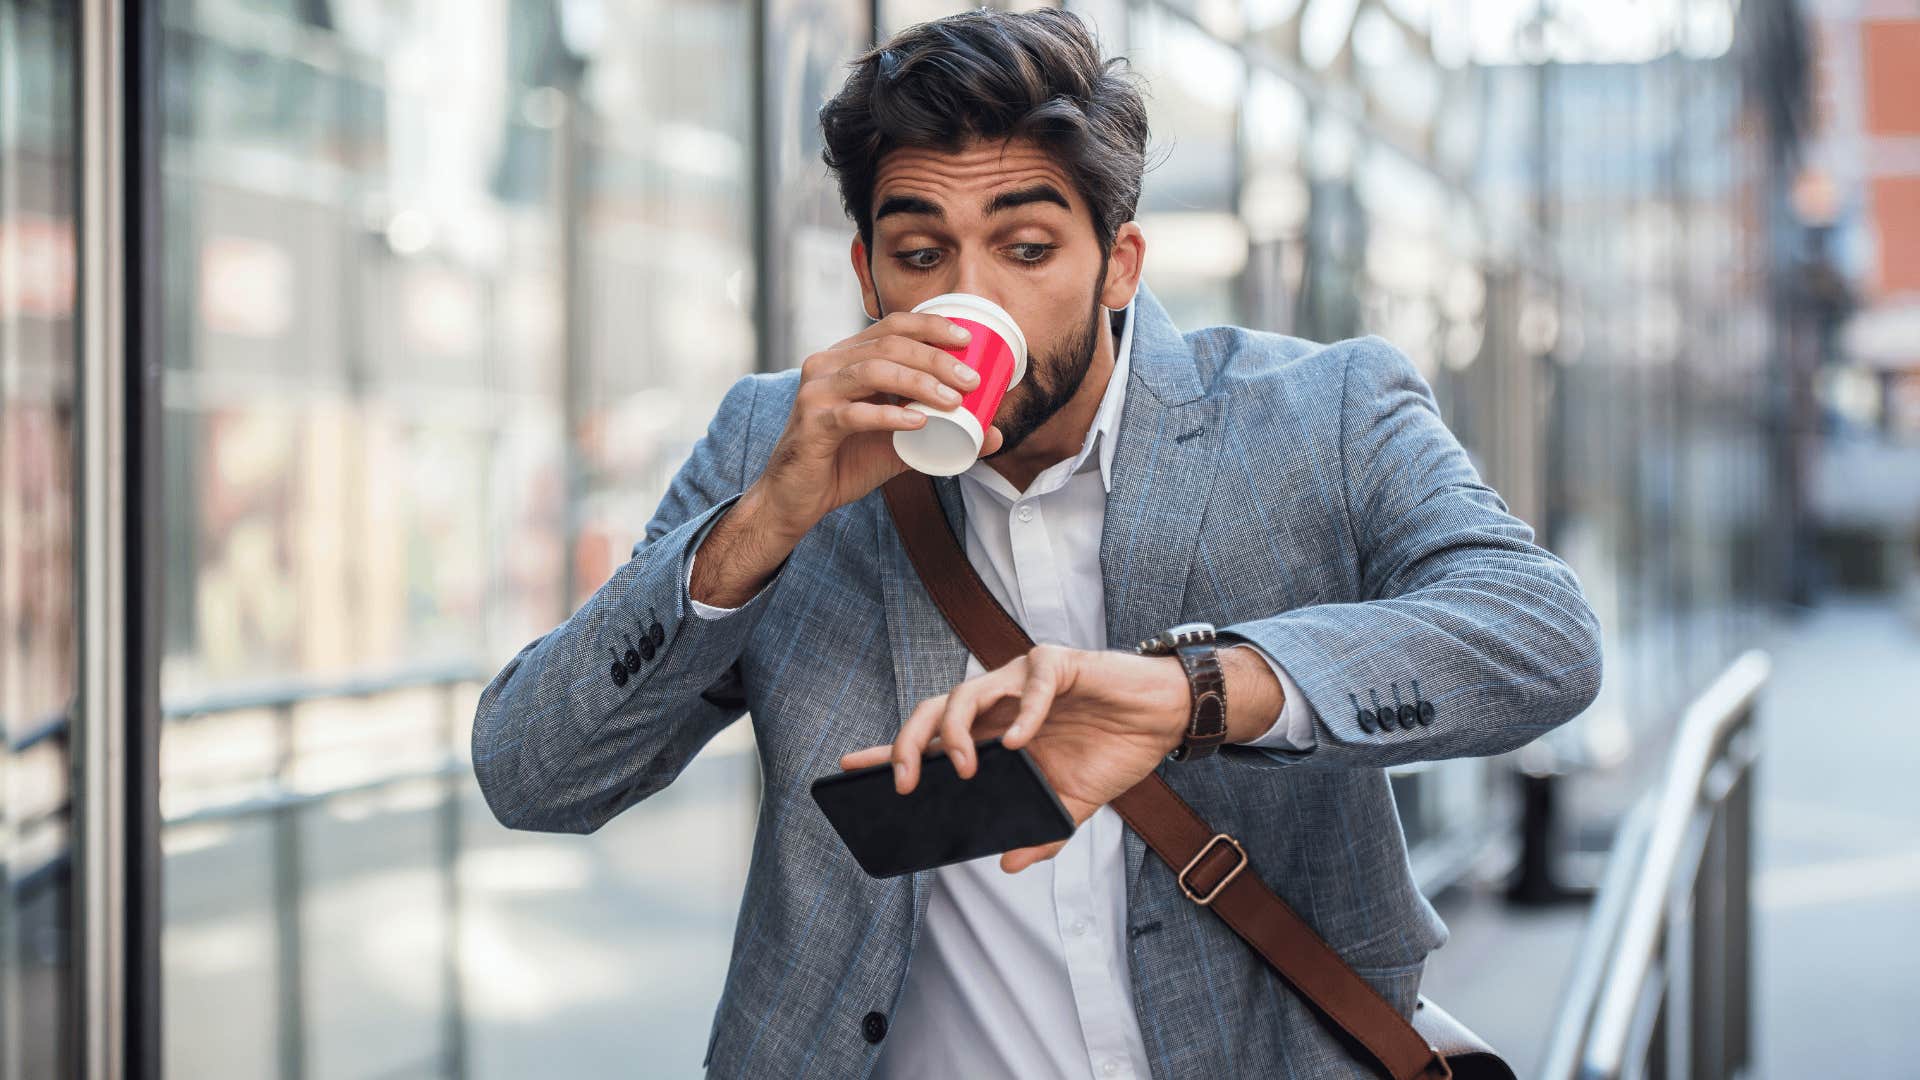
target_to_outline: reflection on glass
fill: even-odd
[[[174,1076],[608,1074],[624,1071],[642,1046],[676,1075],[696,1067],[727,956],[730,914],[710,901],[736,893],[750,833],[750,741],[728,736],[664,797],[590,838],[518,838],[493,823],[464,758],[476,689],[511,654],[559,623],[619,566],[725,390],[756,362],[752,6],[737,1],[595,5],[519,0],[489,6],[172,0],[164,5],[165,396],[166,564],[161,793],[166,858],[166,1065]],[[658,853],[689,832],[673,808],[697,807],[708,852],[675,885],[706,904],[676,917],[672,940],[650,933],[652,886],[634,881],[626,852]],[[611,938],[629,943],[617,964],[595,965]]]
[[[71,725],[78,687],[76,484],[75,217],[74,14],[67,3],[0,0],[0,737],[0,977],[0,1078],[7,1080],[69,1075],[75,1068],[72,895]]]
[[[1178,324],[1189,327],[1240,321],[1237,282],[1250,257],[1246,225],[1238,213],[1237,178],[1230,168],[1238,135],[1238,103],[1245,87],[1245,64],[1237,51],[1213,39],[1196,25],[1154,6],[1138,8],[1129,29],[1133,67],[1146,79],[1150,130],[1149,163],[1137,214],[1151,253],[1143,275]]]
[[[821,158],[823,138],[817,116],[820,107],[842,87],[850,59],[868,46],[872,35],[868,4],[837,0],[775,0],[766,6],[770,103],[767,116],[766,263],[761,269],[770,291],[766,347],[769,368],[798,367],[807,356],[853,334],[866,324],[862,300],[848,254],[854,231],[842,208],[837,187]]]

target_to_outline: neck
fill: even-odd
[[[1097,318],[1095,350],[1086,374],[1074,396],[1051,417],[1034,431],[1015,449],[987,459],[987,463],[1007,480],[1016,491],[1024,492],[1038,474],[1047,468],[1078,453],[1084,443],[1114,371],[1116,353],[1110,318]]]

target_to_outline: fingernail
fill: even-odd
[[[964,327],[956,323],[949,323],[949,336],[958,341],[966,341],[970,339],[970,332]]]
[[[962,395],[952,387],[941,385],[938,390],[938,395],[941,400],[951,403],[957,403],[962,400]]]
[[[963,364],[955,365],[955,376],[961,383],[971,386],[978,383],[979,375],[973,368]]]
[[[896,762],[893,767],[896,784],[904,783],[906,772],[904,763],[900,763]]]

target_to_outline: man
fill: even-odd
[[[1405,1015],[1416,1000],[1424,959],[1447,931],[1413,882],[1384,765],[1510,751],[1583,710],[1601,678],[1599,630],[1575,578],[1481,480],[1438,415],[1428,386],[1403,354],[1375,336],[1327,344],[1227,326],[1181,334],[1142,281],[1147,239],[1133,220],[1148,134],[1141,99],[1072,14],[972,12],[912,28],[856,61],[846,86],[821,112],[827,151],[856,231],[850,257],[874,325],[789,369],[736,380],[623,567],[565,624],[524,648],[482,693],[473,736],[475,771],[491,808],[510,827],[587,833],[669,783],[714,733],[751,711],[766,791],[727,979],[703,1064],[721,1077],[1219,1077],[1372,1075],[1230,927],[1189,899],[1106,803],[1155,769],[1208,821],[1244,843],[1255,871]],[[993,673],[967,652],[917,580],[877,487],[903,470],[891,433],[918,423],[902,401],[948,403],[969,385],[942,349],[953,324],[910,308],[954,290],[993,298],[1024,328],[1032,356],[969,471],[935,481],[945,514],[992,593],[1039,644]],[[893,760],[901,791],[916,784],[921,751],[944,749],[970,777],[973,740],[998,734],[1029,748],[1081,826],[1069,841],[884,881],[866,877],[807,795],[810,782],[840,768]],[[1136,654],[1142,640],[1189,621],[1216,624],[1227,705],[1225,742],[1213,754],[1188,738],[1197,695],[1178,657]]]

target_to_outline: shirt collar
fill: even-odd
[[[1135,300],[1131,300],[1122,311],[1122,323],[1112,373],[1089,433],[1089,440],[1098,440],[1100,469],[1104,488],[1110,492],[1112,463],[1118,441],[1118,429],[1126,396],[1133,334]]]

